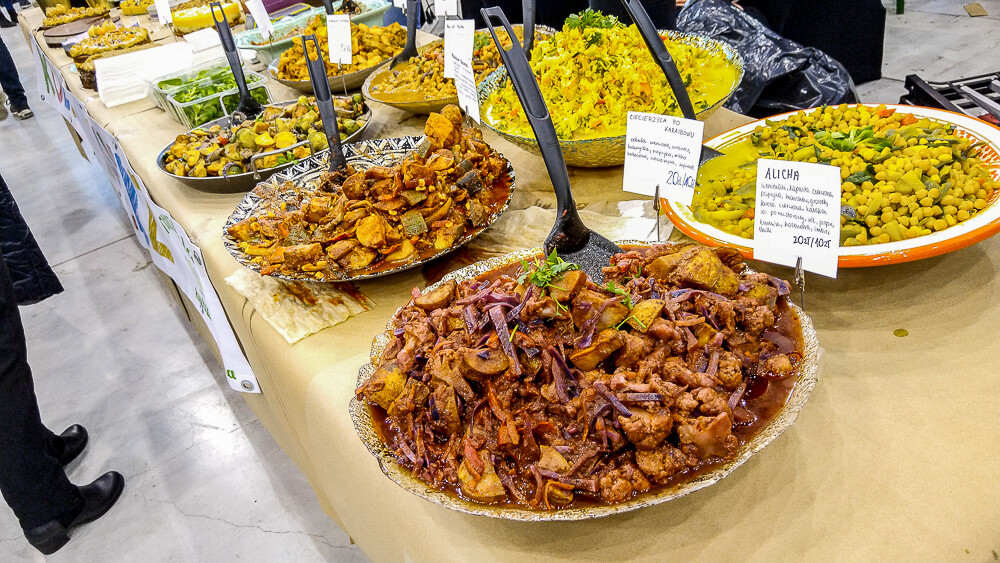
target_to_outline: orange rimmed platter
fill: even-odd
[[[840,247],[838,264],[841,268],[864,267],[907,262],[942,255],[975,244],[1000,232],[1000,197],[994,193],[986,208],[969,219],[943,230],[927,235],[901,241],[857,246]],[[982,144],[980,156],[983,166],[994,180],[1000,180],[1000,128],[971,117],[938,109],[903,105],[885,105],[886,108],[954,126],[956,135]],[[701,243],[713,246],[730,246],[736,248],[747,258],[753,258],[753,240],[737,236],[697,220],[688,206],[664,200],[662,208],[674,225],[682,232]],[[709,140],[705,145],[723,152],[748,138],[758,126],[766,125],[763,119],[733,129]],[[773,122],[779,122],[799,112],[791,112],[767,118]],[[852,104],[847,107],[865,106],[875,110],[876,104]]]

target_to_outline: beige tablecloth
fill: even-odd
[[[448,263],[359,284],[377,308],[290,346],[223,280],[239,268],[220,243],[223,224],[241,196],[200,192],[165,176],[155,167],[155,155],[183,129],[161,111],[140,106],[107,109],[72,80],[69,87],[117,138],[158,204],[168,210],[202,248],[208,271],[264,392],[244,397],[270,433],[308,478],[325,510],[374,561],[752,560],[876,560],[973,561],[996,560],[1000,540],[1000,237],[924,262],[840,272],[838,280],[809,276],[806,304],[822,345],[820,382],[794,426],[735,473],[714,486],[658,507],[588,522],[539,524],[505,522],[453,512],[410,495],[386,479],[355,433],[347,410],[359,369],[367,360],[371,339],[417,286],[472,258],[458,251]],[[514,162],[518,186],[512,209],[554,202],[542,160],[487,132],[487,140]],[[579,203],[633,199],[621,191],[621,169],[570,170]],[[424,119],[376,104],[369,137],[420,133]],[[706,124],[706,135],[713,135],[747,119],[722,110]],[[274,83],[268,85],[275,100],[298,94]],[[21,26],[38,26],[40,15],[28,11]],[[787,277],[789,270],[763,266],[765,270]],[[898,327],[910,331],[906,338],[892,335]]]

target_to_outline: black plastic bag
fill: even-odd
[[[738,51],[744,63],[743,81],[724,106],[734,111],[756,117],[764,117],[780,113],[821,106],[857,102],[858,98],[853,82],[845,67],[825,53],[815,48],[803,46],[779,35],[745,12],[722,0],[695,0],[687,3],[678,16],[677,23],[678,30],[706,36],[728,43]]]

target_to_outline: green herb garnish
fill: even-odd
[[[564,22],[565,27],[571,29],[584,29],[591,28],[608,29],[623,26],[616,16],[606,15],[599,11],[594,11],[589,8],[576,14],[571,14]]]
[[[613,281],[606,284],[603,289],[613,294],[618,295],[624,296],[623,302],[630,310],[634,307],[631,301],[630,294],[624,289],[626,288],[616,285]]]
[[[518,277],[518,283],[523,284],[527,282],[544,289],[550,285],[556,279],[567,271],[581,269],[578,264],[566,262],[557,255],[557,251],[554,248],[545,261],[537,260],[533,265],[524,260],[521,261],[523,273]]]

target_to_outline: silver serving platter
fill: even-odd
[[[331,91],[335,93],[352,90],[360,88],[371,74],[394,58],[394,56],[382,61],[375,65],[353,72],[345,74],[328,76]],[[294,80],[279,78],[278,73],[280,55],[271,61],[267,68],[267,76],[271,79],[291,88],[313,94],[313,88],[310,80]]]
[[[559,139],[559,144],[567,165],[581,167],[600,167],[617,166],[623,164],[625,152],[625,134],[615,136],[609,136],[572,140]],[[673,31],[666,32],[671,40],[706,50],[718,50],[723,53],[727,61],[737,69],[737,76],[728,93],[712,105],[697,112],[696,118],[701,121],[705,120],[728,100],[739,86],[744,75],[744,64],[738,52],[725,42],[695,34]],[[507,140],[534,154],[540,154],[537,142],[533,135],[528,136],[498,128],[485,110],[490,94],[503,86],[507,80],[506,69],[501,66],[478,84],[478,96],[482,123]]]
[[[548,511],[482,504],[463,499],[457,495],[435,489],[412,475],[409,470],[397,464],[395,456],[378,435],[368,405],[355,397],[350,400],[349,409],[356,431],[387,477],[405,490],[426,500],[460,512],[507,520],[540,522],[545,521],[576,521],[608,516],[668,502],[717,483],[769,444],[791,426],[808,399],[818,380],[819,341],[811,320],[800,308],[789,301],[789,305],[800,320],[804,348],[798,376],[784,407],[755,437],[740,445],[736,457],[686,482],[650,493],[641,494],[623,503]],[[542,248],[532,248],[481,261],[450,273],[439,282],[428,287],[425,291],[434,289],[447,280],[464,281],[497,269],[542,256]],[[356,385],[360,386],[372,376],[381,362],[383,352],[393,339],[394,320],[399,313],[400,307],[387,324],[386,331],[375,337],[370,354],[370,362],[360,369]],[[617,241],[620,246],[648,246],[649,242],[633,241]]]
[[[161,172],[200,190],[208,192],[226,193],[243,192],[250,190],[260,181],[275,173],[293,167],[297,162],[292,162],[270,168],[223,176],[192,177],[188,176],[179,176],[165,170],[167,152],[174,145],[173,141],[163,149],[159,154],[156,162]],[[360,139],[371,120],[372,112],[369,107],[356,121],[362,124],[358,130],[344,139],[342,143],[351,143]],[[204,124],[187,132],[202,129],[207,129],[215,125],[219,125],[225,129],[231,126],[231,116],[226,116]],[[294,104],[298,100],[291,100],[267,105],[281,107]],[[319,151],[320,155],[325,151]]]
[[[317,181],[322,174],[328,170],[328,151],[293,164],[289,169],[271,177],[267,184],[260,184],[246,195],[228,219],[223,229],[223,243],[232,256],[243,266],[260,274],[260,266],[241,250],[236,240],[228,234],[228,229],[236,223],[254,214],[262,199],[261,191],[269,185],[280,184],[288,181],[303,183]],[[362,170],[377,166],[390,166],[398,162],[418,148],[425,136],[407,136],[403,137],[370,140],[343,146],[346,160],[356,169]],[[508,207],[513,196],[515,187],[515,173],[512,165],[500,152],[496,153],[506,161],[510,192],[500,209],[493,213],[485,225],[468,231],[450,247],[425,258],[378,272],[353,275],[348,274],[338,278],[320,279],[307,275],[268,274],[272,277],[289,281],[336,282],[365,280],[389,275],[417,267],[454,251],[466,244],[492,225]]]

